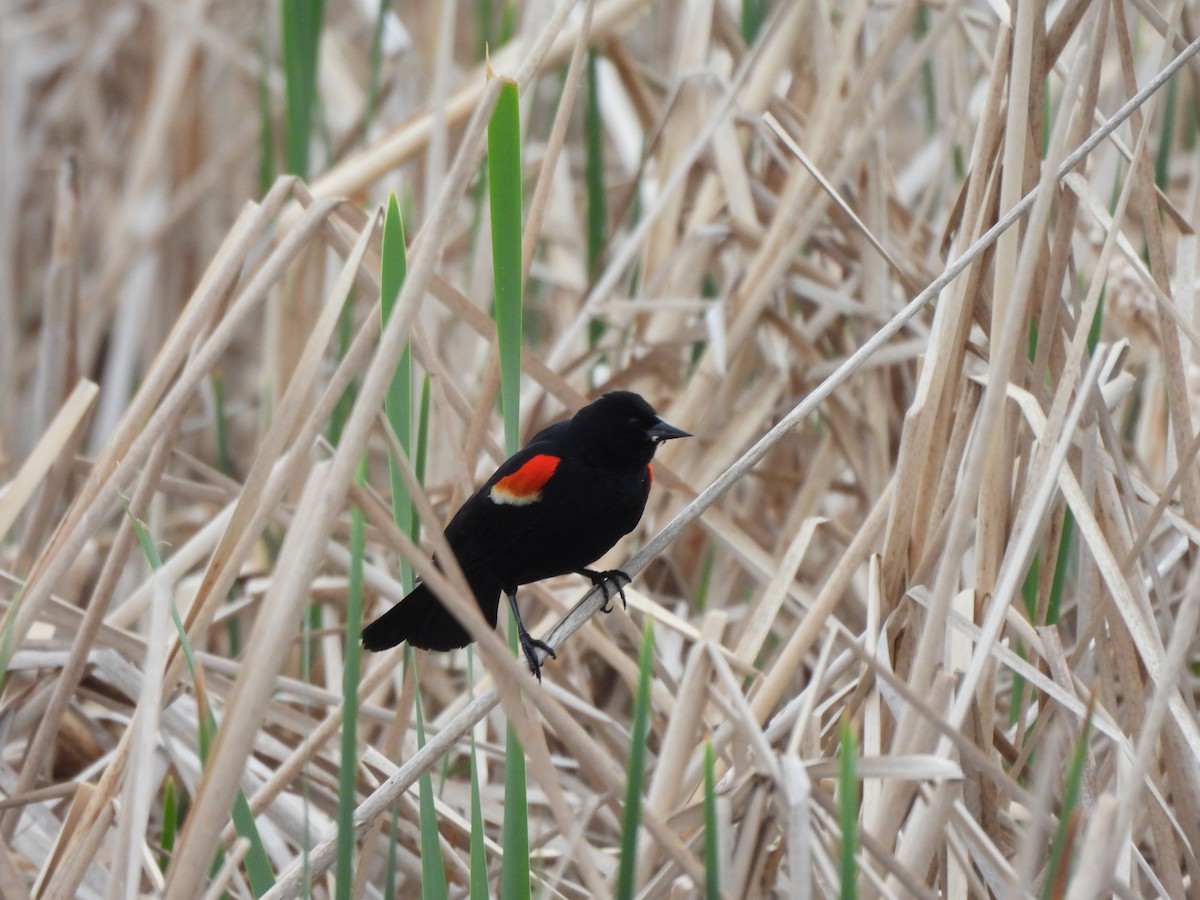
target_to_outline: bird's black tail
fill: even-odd
[[[368,651],[379,651],[393,647],[404,641],[417,648],[444,651],[463,647],[472,642],[471,637],[450,611],[425,584],[421,584],[388,611],[365,627],[362,632],[362,644]],[[494,628],[497,620],[500,588],[499,581],[482,573],[470,573],[467,580],[489,624]]]

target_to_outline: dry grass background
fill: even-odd
[[[666,447],[643,525],[605,561],[618,566],[683,511],[671,533],[637,557],[629,612],[587,619],[545,670],[545,684],[503,704],[522,724],[530,756],[534,889],[544,896],[586,897],[613,880],[641,622],[656,621],[657,650],[639,886],[644,896],[690,896],[700,888],[702,744],[716,747],[725,896],[836,896],[838,723],[849,722],[861,746],[860,896],[1200,896],[1200,733],[1196,718],[1198,583],[1191,544],[1200,538],[1200,315],[1195,292],[1200,160],[1194,141],[1200,65],[1195,55],[1067,173],[1059,164],[1198,37],[1195,0],[1022,2],[775,4],[761,39],[747,49],[731,2],[611,0],[574,4],[518,3],[515,40],[492,51],[491,67],[522,84],[529,219],[525,434],[610,387],[636,388],[696,438]],[[385,47],[378,124],[362,133],[373,3],[330,4],[321,51],[322,132],[309,185],[283,178],[259,199],[261,39],[277,60],[275,4],[6,1],[0,35],[0,578],[7,661],[0,714],[0,895],[199,897],[217,844],[234,847],[229,801],[242,784],[280,881],[272,896],[296,896],[305,865],[317,896],[330,891],[350,504],[367,507],[370,609],[399,597],[394,538],[374,510],[387,487],[379,401],[406,335],[432,384],[428,496],[441,519],[501,457],[486,234],[473,189],[491,90],[475,57],[473,6],[396,1]],[[368,659],[362,680],[359,891],[379,897],[389,808],[399,803],[401,897],[417,890],[415,774],[433,771],[452,893],[466,884],[466,730],[480,738],[488,834],[498,837],[504,716],[484,677],[479,701],[466,706],[466,654],[416,654],[429,729],[449,755],[415,755],[411,684],[396,652]],[[578,67],[584,42],[599,48],[610,233],[599,272],[588,274]],[[385,336],[377,341],[378,206],[391,188],[407,198],[411,275]],[[186,618],[221,737],[200,777],[197,698],[165,611],[172,600]],[[567,577],[523,591],[527,624],[543,634],[580,598],[585,584]],[[166,880],[155,863],[168,775],[192,800]],[[353,378],[361,395],[337,449],[324,440],[336,399]],[[120,501],[146,521],[166,563],[152,575]],[[349,295],[356,338],[339,364],[336,315]],[[350,488],[364,446],[375,463],[367,494]],[[1069,761],[1085,748],[1077,804],[1067,802]],[[244,876],[231,865],[211,886],[246,896]],[[282,74],[273,62],[265,80],[273,110],[282,109]],[[1069,871],[1050,871],[1050,843],[1061,828]],[[315,634],[309,672],[301,665],[301,619]],[[988,230],[1026,196],[1025,213],[1000,234]],[[220,459],[216,410],[224,410],[230,458]],[[1094,350],[1086,338],[1100,307],[1105,325]]]

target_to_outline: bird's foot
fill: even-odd
[[[540,683],[541,679],[541,663],[538,657],[537,650],[542,650],[551,658],[557,658],[554,649],[544,641],[532,637],[524,626],[516,600],[516,591],[515,587],[505,589],[517,629],[518,641],[525,656],[531,672]]]
[[[543,641],[532,637],[524,628],[520,627],[518,634],[519,643],[525,656],[531,672],[540,683],[541,679],[541,663],[538,657],[537,650],[542,650],[551,658],[557,659],[556,654],[551,646]]]
[[[622,601],[623,607],[626,611],[628,607],[624,586],[630,584],[632,580],[628,574],[618,569],[599,571],[584,568],[577,572],[588,578],[592,583],[594,587],[600,587],[604,597],[605,604],[600,610],[606,614],[612,612],[610,582],[616,582],[616,591]]]

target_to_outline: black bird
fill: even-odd
[[[640,395],[625,390],[607,393],[566,420],[548,426],[506,462],[459,509],[445,529],[446,538],[489,625],[496,627],[500,592],[506,593],[517,623],[519,640],[532,672],[540,680],[539,648],[554,656],[550,646],[530,636],[522,622],[516,600],[518,586],[562,574],[577,573],[604,587],[613,579],[624,602],[623,587],[630,577],[619,570],[601,572],[586,568],[637,526],[645,507],[653,477],[651,461],[660,442],[691,435],[664,421]],[[381,651],[405,641],[417,648],[443,651],[466,646],[472,638],[429,587],[422,584],[362,631],[362,644],[368,651]]]

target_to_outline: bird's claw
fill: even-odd
[[[544,651],[550,658],[557,659],[556,653],[550,645],[543,641],[532,637],[528,632],[522,628],[518,635],[520,645],[525,656],[531,672],[540,683],[541,679],[541,664],[537,654],[539,649]]]
[[[584,569],[579,572],[590,580],[594,587],[598,587],[602,590],[604,601],[601,611],[607,614],[612,611],[610,581],[616,582],[617,593],[621,598],[624,610],[628,609],[627,599],[624,590],[624,586],[632,582],[632,578],[622,570],[617,569],[601,571]]]

